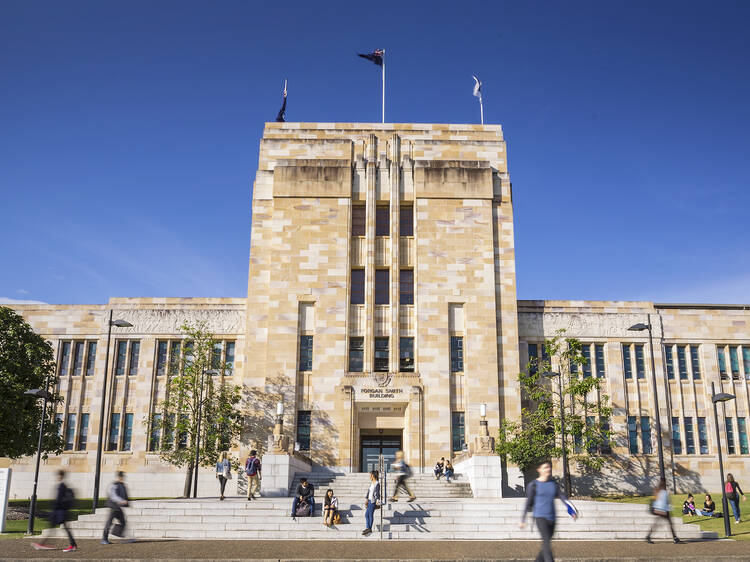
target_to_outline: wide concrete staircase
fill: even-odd
[[[323,498],[327,489],[332,489],[337,497],[354,498],[364,498],[368,489],[370,481],[368,473],[339,473],[315,471],[308,473],[297,473],[289,491],[292,497],[303,476],[315,487],[315,497]],[[472,498],[472,491],[469,482],[461,475],[455,475],[448,483],[442,476],[439,481],[431,474],[414,474],[408,481],[408,485],[412,492],[419,498]],[[385,490],[381,490],[382,494],[391,497],[395,490],[395,475],[388,474]],[[400,496],[404,497],[404,492],[400,491]]]

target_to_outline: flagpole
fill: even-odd
[[[382,123],[386,122],[385,121],[385,49],[383,49],[383,54],[382,77]]]
[[[483,125],[484,122],[483,117],[483,103],[481,95],[479,98],[480,108],[480,114],[481,124]]]

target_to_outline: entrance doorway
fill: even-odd
[[[361,462],[360,467],[363,472],[368,472],[378,469],[378,459],[380,454],[384,454],[384,459],[388,466],[394,462],[396,451],[401,450],[402,446],[402,435],[361,435]]]

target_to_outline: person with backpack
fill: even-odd
[[[127,490],[124,483],[124,477],[125,475],[123,471],[117,471],[115,481],[110,484],[108,488],[108,500],[107,505],[110,509],[110,513],[104,528],[101,544],[112,544],[109,540],[109,532],[113,521],[117,518],[118,522],[112,529],[112,534],[118,537],[123,537],[126,524],[126,519],[123,508],[129,505],[129,500]]]
[[[552,562],[553,558],[551,547],[551,540],[555,530],[556,518],[554,500],[559,499],[567,506],[568,512],[575,520],[578,514],[556,481],[551,478],[552,466],[551,461],[545,460],[537,467],[538,477],[527,485],[527,497],[520,524],[522,530],[525,526],[525,520],[528,512],[532,512],[533,518],[542,538],[542,547],[536,559],[537,561]]]
[[[67,534],[69,541],[69,546],[63,549],[63,552],[72,552],[77,550],[77,544],[67,523],[68,515],[69,510],[73,507],[75,496],[74,491],[64,483],[65,475],[65,470],[57,470],[58,483],[57,493],[49,520],[52,528],[62,525]],[[45,537],[39,542],[32,543],[33,548],[37,550],[55,550],[56,548],[46,544],[48,537]]]
[[[669,526],[673,539],[674,543],[679,544],[682,542],[675,534],[670,515],[671,511],[671,506],[668,493],[666,487],[666,480],[662,478],[654,492],[654,498],[651,504],[651,512],[655,517],[645,539],[646,543],[653,544],[651,534],[660,521],[665,520]]]
[[[247,477],[247,500],[250,501],[255,498],[256,491],[260,494],[261,463],[259,458],[257,458],[257,450],[251,450],[249,456],[246,460],[245,465],[245,473]]]
[[[365,500],[365,528],[362,532],[362,535],[367,536],[371,534],[374,521],[374,511],[380,507],[380,492],[379,473],[377,470],[373,470],[370,474],[370,483]]]
[[[293,501],[292,508],[292,517],[294,520],[298,516],[313,516],[315,511],[314,488],[312,484],[308,483],[307,479],[302,477],[296,491]]]
[[[411,477],[412,473],[410,466],[405,462],[403,450],[398,450],[395,455],[395,461],[391,464],[396,475],[395,488],[393,496],[389,499],[393,502],[398,502],[399,489],[403,489],[405,493],[409,495],[409,503],[415,500],[416,496],[412,493],[407,484],[407,479]]]
[[[330,527],[340,522],[340,516],[338,513],[338,500],[333,491],[330,487],[326,492],[323,509],[324,521],[325,526]]]
[[[734,478],[732,473],[728,473],[726,477],[725,490],[726,497],[731,506],[736,524],[740,522],[741,518],[739,499],[741,495],[743,501],[747,500],[741,488]]]

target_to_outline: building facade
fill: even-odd
[[[247,299],[118,299],[96,306],[24,305],[13,306],[56,348],[63,404],[58,413],[67,451],[44,462],[46,471],[65,466],[82,488],[92,485],[101,400],[105,400],[104,471],[127,470],[135,496],[179,495],[184,473],[162,463],[154,449],[164,436],[145,422],[158,408],[176,359],[183,351],[180,325],[202,320],[220,343],[216,349],[229,368],[216,376],[244,387],[252,410],[253,397],[265,396],[264,407],[281,400],[285,406],[285,428],[298,450],[317,466],[343,471],[369,471],[378,455],[403,449],[413,466],[428,469],[440,456],[471,455],[484,404],[490,434],[496,436],[501,419],[518,419],[522,404],[517,374],[559,328],[582,341],[590,362],[581,376],[598,376],[614,407],[612,460],[599,475],[579,473],[573,481],[580,491],[646,491],[656,467],[654,391],[658,390],[668,468],[680,487],[718,489],[717,446],[727,454],[727,469],[740,476],[750,469],[747,432],[750,371],[750,306],[664,305],[641,302],[517,301],[511,188],[502,129],[496,125],[268,123],[263,134],[252,200],[253,217]],[[264,451],[270,424],[252,422],[232,453],[241,458],[251,447]],[[11,497],[29,496],[32,459],[15,461]],[[113,329],[106,396],[102,397],[108,312],[134,326]],[[719,410],[720,440],[717,444],[710,394],[711,383],[737,397]],[[656,390],[652,383],[648,337],[626,328],[649,317],[654,327]],[[510,493],[524,485],[518,470],[504,465],[504,483]],[[210,493],[214,479],[202,478]]]

